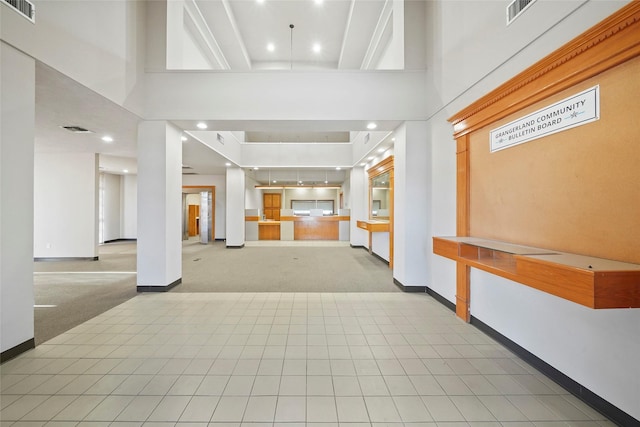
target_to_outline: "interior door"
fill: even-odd
[[[265,193],[263,196],[263,202],[265,218],[273,220],[280,220],[281,198],[281,194],[277,193]]]

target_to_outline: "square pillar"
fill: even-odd
[[[137,289],[141,292],[160,292],[167,291],[182,282],[182,150],[181,131],[166,121],[145,121],[138,126],[138,178],[137,229],[138,233],[137,244]]]
[[[244,247],[245,241],[245,172],[240,168],[233,168],[229,167],[226,172],[226,244],[227,248],[240,248]]]
[[[428,284],[431,248],[429,244],[431,240],[431,172],[430,145],[427,121],[407,121],[395,131],[394,158],[394,281],[406,291],[423,291]]]
[[[35,63],[33,59],[0,41],[0,229],[0,360],[5,361],[35,346],[34,337],[33,245],[34,217],[33,213],[34,177]]]

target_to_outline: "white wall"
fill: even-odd
[[[92,153],[46,153],[36,152],[34,159],[34,258],[63,258],[67,257],[92,258],[98,256],[98,156]]]
[[[122,199],[121,190],[121,175],[102,173],[100,176],[102,197],[100,211],[101,219],[99,224],[102,228],[102,238],[100,243],[121,238],[121,230],[122,208],[121,203]]]
[[[245,184],[246,188],[245,193],[245,209],[258,209],[262,210],[262,205],[263,201],[262,194],[262,190],[254,188],[260,184],[249,176],[245,174]]]
[[[144,60],[145,26],[145,2],[132,0],[116,1],[100,1],[66,0],[37,2],[36,21],[35,25],[4,7],[0,16],[1,22],[0,26],[2,39],[31,56],[70,77],[100,94],[117,103],[124,104],[135,112],[140,112],[140,99],[135,96],[135,86],[142,77]]]
[[[382,70],[405,69],[405,40],[404,36],[405,30],[405,14],[405,2],[401,0],[393,0],[393,13],[391,17],[391,33],[386,46],[380,57],[374,67],[375,69]]]
[[[198,185],[211,186],[215,186],[215,220],[214,239],[226,239],[226,176],[222,175],[183,175],[182,180],[182,185],[185,186],[191,185],[198,186]]]
[[[128,239],[137,239],[137,175],[122,175],[121,184],[121,205],[122,209],[121,214],[121,238]]]
[[[349,70],[349,72],[327,72],[315,71],[275,72],[263,71],[220,73],[196,71],[186,73],[177,71],[152,73],[145,75],[145,117],[149,119],[199,120],[203,117],[215,117],[219,120],[367,120],[424,120],[432,100],[427,89],[427,82],[423,71],[359,71]],[[299,102],[303,94],[306,102]],[[217,99],[225,102],[211,102]]]
[[[628,2],[624,1],[536,2],[527,12],[507,28],[504,23],[504,2],[427,2],[429,39],[439,41],[430,43],[427,85],[435,92],[430,98],[429,131],[431,142],[432,212],[431,235],[455,235],[455,143],[452,137],[452,128],[446,119],[508,79],[605,18]],[[637,404],[640,376],[640,367],[637,363],[640,310],[592,310],[489,274],[473,270],[471,278],[471,314],[603,398],[636,418],[640,418],[640,408]],[[451,302],[455,302],[455,262],[430,254],[431,268],[429,286]]]
[[[196,38],[188,26],[185,25],[183,38],[182,53],[182,69],[215,69],[216,67],[211,63],[203,52]]]
[[[4,43],[0,44],[0,237],[0,352],[4,352],[28,341],[34,337],[33,248],[34,150],[35,72],[35,61]]]

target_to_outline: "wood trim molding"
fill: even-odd
[[[367,170],[368,177],[370,179],[376,176],[384,173],[393,169],[394,165],[394,156],[389,156]]]
[[[448,119],[454,125],[454,135],[456,139],[477,130],[546,98],[640,55],[640,1],[632,1],[611,16],[522,72]]]

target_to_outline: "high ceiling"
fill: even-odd
[[[185,27],[194,39],[214,41],[214,43],[205,43],[207,50],[212,50],[220,68],[236,70],[259,69],[371,69],[375,58],[387,43],[390,29],[390,2],[382,0],[195,0],[191,3],[186,1]]]
[[[220,68],[240,71],[255,69],[365,69],[373,67],[387,43],[391,24],[390,0],[189,0],[184,2],[184,29],[201,48],[204,42]],[[36,150],[52,152],[99,152],[101,170],[112,173],[136,173],[137,141],[137,126],[141,118],[111,102],[82,85],[39,62],[36,71]],[[366,131],[367,122],[296,121],[292,122],[246,121],[222,122],[210,121],[209,131],[243,131],[246,142],[313,142],[350,143],[351,132]],[[191,136],[183,146],[184,174],[224,174],[228,160]],[[334,167],[301,170],[292,167],[271,171],[248,171],[250,177],[268,185],[270,173],[287,181],[287,185],[296,184],[300,176],[307,182],[321,184],[326,180],[335,185],[345,180],[345,171],[336,171]],[[83,126],[91,133],[72,133],[61,126]],[[394,122],[378,122],[379,130],[391,130],[398,125]],[[176,121],[176,125],[187,131],[195,129],[195,123]],[[111,142],[102,141],[103,136],[114,138]],[[313,44],[319,44],[319,51],[314,51]]]

